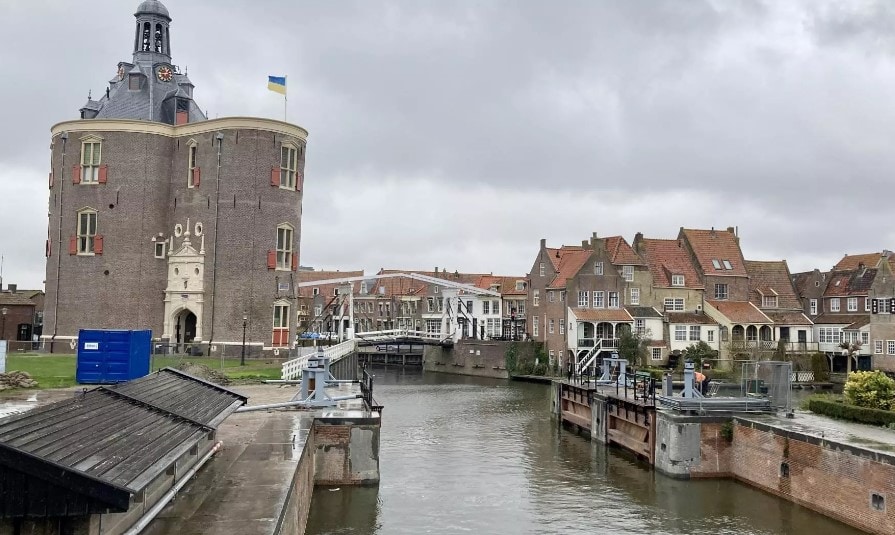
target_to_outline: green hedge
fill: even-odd
[[[804,407],[815,413],[839,419],[880,426],[895,424],[895,411],[882,410],[856,406],[845,403],[840,399],[820,395],[807,398]]]

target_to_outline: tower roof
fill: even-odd
[[[142,14],[153,14],[162,16],[170,20],[170,15],[168,9],[158,0],[144,0],[138,7],[135,16]]]

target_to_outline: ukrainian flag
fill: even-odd
[[[268,89],[272,91],[280,93],[286,95],[286,77],[269,76]]]

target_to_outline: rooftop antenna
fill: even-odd
[[[3,270],[3,266],[4,258],[1,254],[0,257],[0,291],[2,291],[3,285],[3,276],[2,278]]]

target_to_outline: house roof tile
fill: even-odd
[[[653,307],[641,306],[630,306],[625,308],[632,317],[639,318],[661,318],[663,317],[661,313]]]
[[[801,302],[796,293],[786,261],[752,261],[746,260],[745,265],[750,278],[750,301],[761,307],[763,296],[777,295],[777,308],[786,309],[801,309]]]
[[[835,324],[848,325],[861,321],[865,318],[869,318],[869,314],[841,314],[825,313],[813,319],[814,324],[837,325]]]
[[[566,249],[564,246],[565,251],[561,250],[559,258],[555,265],[557,265],[558,272],[556,276],[547,287],[553,289],[561,289],[566,287],[568,279],[574,277],[582,268],[592,254],[592,250],[580,248],[572,248]]]
[[[516,287],[518,281],[526,281],[526,277],[522,276],[505,276],[483,275],[478,277],[477,281],[474,283],[476,287],[489,290],[492,286],[497,285],[502,296],[527,296],[527,284],[526,289],[518,290]]]
[[[885,251],[881,253],[873,253],[850,255],[844,255],[842,259],[833,267],[833,271],[849,271],[857,269],[862,265],[869,268],[877,266],[880,260],[886,253]]]
[[[364,270],[354,271],[318,271],[302,270],[298,272],[298,281],[302,283],[352,277],[360,277],[364,276]],[[322,284],[317,287],[321,295],[332,295],[332,290],[340,286],[338,284],[334,284]],[[312,287],[302,287],[298,289],[298,297],[311,297],[313,293]]]
[[[870,316],[866,316],[850,324],[843,329],[845,330],[858,330],[870,324]]]
[[[814,324],[801,311],[766,311],[763,312],[777,325],[804,325],[809,326]]]
[[[680,240],[654,239],[643,239],[640,243],[642,252],[653,278],[654,286],[661,287],[671,287],[671,281],[672,275],[684,275],[684,288],[697,289],[703,288],[700,278],[687,250],[682,247]]]
[[[810,293],[810,286],[814,281],[815,270],[807,272],[795,273],[791,275],[795,289],[796,289],[797,295],[804,296]],[[820,282],[824,285],[825,289],[830,273],[821,273],[823,277]]]
[[[621,235],[604,238],[607,251],[610,257],[610,262],[614,265],[646,265],[646,262],[633,249]]]
[[[17,292],[16,294],[5,292],[0,294],[0,305],[5,306],[35,306],[35,304],[28,296]]]
[[[717,325],[717,322],[712,318],[704,313],[684,312],[668,312],[668,324],[689,324],[712,325]]]
[[[681,235],[686,238],[694,252],[700,269],[707,275],[738,276],[748,276],[745,268],[743,255],[738,242],[738,238],[732,230],[721,230],[681,229]],[[732,269],[725,269],[724,260],[730,263]],[[719,264],[720,268],[715,267],[715,261]]]
[[[572,312],[578,320],[589,321],[624,322],[633,322],[632,316],[624,309],[602,309],[580,308],[571,308]]]
[[[878,270],[875,268],[862,268],[848,271],[834,271],[831,276],[823,297],[860,296],[867,295],[872,285]]]
[[[770,324],[774,322],[752,303],[744,301],[721,301],[709,300],[708,303],[716,309],[733,323]]]

